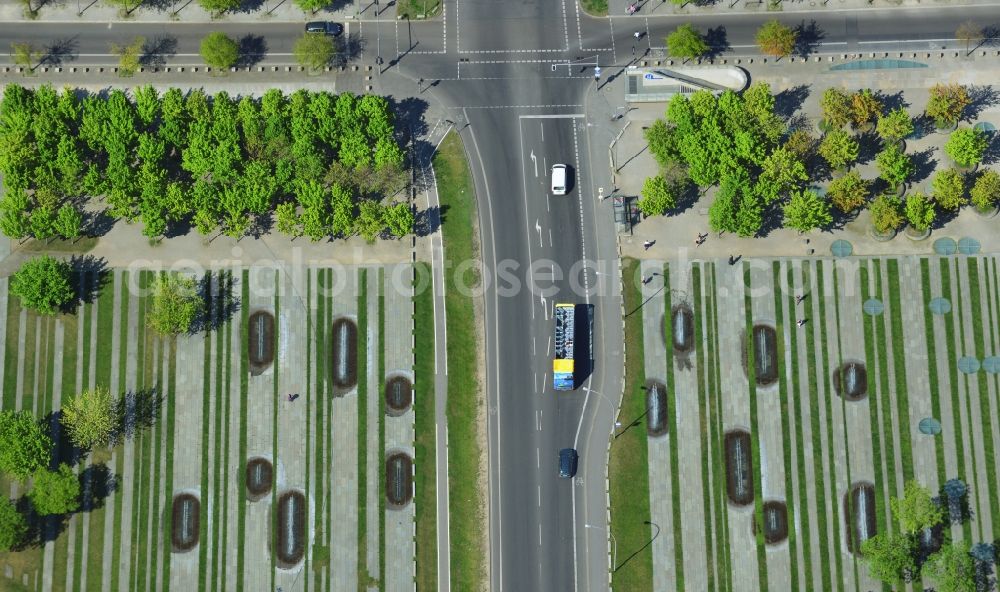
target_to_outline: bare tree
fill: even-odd
[[[111,44],[111,52],[120,57],[118,74],[122,77],[131,77],[139,68],[142,49],[146,40],[142,37],[135,37],[130,44],[125,45]]]
[[[956,40],[965,41],[967,56],[982,42],[985,37],[983,27],[970,20],[962,23],[956,31]],[[975,47],[970,50],[970,46],[975,42]]]

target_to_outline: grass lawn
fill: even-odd
[[[626,431],[612,441],[609,463],[611,518],[611,532],[623,552],[644,547],[651,537],[651,527],[643,522],[650,520],[647,450],[647,437],[644,429]],[[624,259],[622,265],[624,307],[628,315],[625,321],[625,343],[626,359],[624,396],[620,410],[620,418],[626,421],[645,413],[644,380],[643,327],[640,309],[642,298],[640,290],[631,279],[637,277],[638,259]],[[652,546],[647,546],[628,562],[627,568],[613,572],[612,587],[615,591],[652,590]]]
[[[441,6],[441,0],[397,0],[396,8],[397,16],[403,18],[414,19],[421,18],[421,14],[424,18],[437,16],[440,12]]]
[[[437,590],[436,518],[436,459],[434,409],[435,405],[434,377],[435,372],[433,351],[435,347],[433,299],[433,291],[428,287],[414,294],[414,327],[415,343],[420,345],[414,349],[414,400],[413,405],[415,416],[415,499],[416,521],[416,585],[418,590]],[[417,276],[429,277],[431,272],[430,265],[418,262]]]
[[[29,239],[18,247],[14,247],[20,250],[32,253],[86,253],[92,250],[98,242],[98,238],[94,237],[83,237],[73,241],[69,241],[61,239],[53,239],[47,242],[34,239]]]
[[[581,5],[585,12],[593,16],[606,16],[608,13],[608,5],[607,0],[581,0]]]
[[[484,395],[480,381],[480,354],[483,350],[482,338],[475,325],[476,313],[473,299],[457,287],[458,277],[449,274],[446,278],[447,354],[449,370],[447,416],[449,432],[449,490],[452,586],[457,590],[478,590],[486,586],[485,551],[485,493],[480,473],[483,451],[479,438],[478,417],[484,402]],[[445,138],[433,159],[433,163],[442,209],[448,209],[443,228],[446,269],[453,269],[459,262],[479,258],[478,235],[474,230],[477,218],[474,186],[460,138],[453,131]]]

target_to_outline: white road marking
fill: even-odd
[[[539,486],[537,486],[538,502],[538,506],[540,509],[541,505],[541,489],[540,484]],[[539,463],[539,467],[540,469],[540,465]]]
[[[539,236],[540,248],[544,248],[543,242],[542,239],[542,230],[539,219],[537,217],[536,220],[535,228],[538,233]]]
[[[537,446],[536,449],[536,467],[540,469],[540,450]],[[539,500],[539,504],[540,506],[540,502]],[[540,487],[539,490],[540,492]]]
[[[540,129],[540,133],[541,141],[543,142],[545,141],[544,136],[544,126],[540,121],[539,125]]]
[[[530,155],[530,157],[533,163],[534,167],[534,174],[537,179],[538,175],[537,158],[532,149]]]

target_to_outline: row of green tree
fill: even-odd
[[[755,41],[762,54],[779,58],[790,56],[800,47],[802,55],[808,52],[808,42],[800,36],[801,27],[792,27],[777,20],[770,20],[760,26],[755,35]],[[690,24],[686,23],[679,26],[664,39],[670,56],[683,59],[699,58],[709,54],[718,49],[710,46],[705,36]],[[956,30],[956,39],[966,42],[966,52],[970,53],[973,45],[977,46],[986,39],[987,33],[985,28],[973,21],[965,21]],[[676,4],[685,5],[689,0],[670,0]]]
[[[260,97],[233,98],[223,91],[210,97],[198,88],[187,93],[173,87],[161,95],[152,86],[136,87],[131,97],[117,88],[105,94],[84,94],[68,87],[59,93],[47,84],[34,90],[13,84],[6,86],[0,108],[0,166],[7,192],[0,206],[0,230],[12,238],[71,236],[80,233],[80,211],[89,198],[103,198],[112,217],[142,222],[144,235],[155,238],[192,225],[205,236],[220,231],[235,238],[268,228],[276,208],[282,213],[277,223],[283,231],[316,239],[360,234],[371,240],[386,232],[398,237],[413,231],[413,215],[407,203],[386,204],[387,199],[405,186],[404,157],[390,104],[384,97],[300,90],[288,96],[273,88]]]
[[[923,577],[933,582],[937,592],[964,592],[977,590],[976,566],[968,541],[952,542],[946,520],[946,511],[927,489],[915,481],[908,481],[904,487],[904,496],[890,499],[890,506],[897,523],[892,532],[880,532],[862,543],[861,550],[871,576],[893,586],[906,582],[914,582]],[[936,529],[941,529],[943,539],[941,548],[929,554],[921,544],[921,536]]]
[[[905,153],[903,140],[915,131],[914,121],[903,107],[886,112],[881,101],[868,88],[851,94],[835,87],[825,91],[821,100],[824,117],[819,127],[827,131],[819,141],[803,128],[787,132],[784,122],[773,113],[774,99],[766,85],[755,84],[740,96],[727,91],[717,98],[706,91],[673,97],[664,120],[657,120],[645,133],[652,153],[660,165],[663,174],[646,179],[638,206],[647,215],[661,214],[676,207],[681,196],[690,189],[690,182],[701,187],[720,185],[708,219],[712,229],[751,237],[759,232],[767,215],[777,215],[779,207],[786,226],[803,232],[831,224],[834,206],[847,215],[868,204],[876,231],[893,232],[907,222],[917,231],[926,231],[934,221],[937,208],[955,211],[971,199],[977,210],[991,210],[1000,198],[1000,177],[993,171],[986,170],[973,178],[955,167],[941,171],[934,177],[930,196],[916,190],[902,200],[905,186],[916,170],[912,158]],[[971,127],[954,130],[943,149],[956,165],[969,170],[982,162],[989,144],[985,132]],[[956,124],[971,101],[965,88],[959,85],[937,85],[932,90],[926,113],[942,127]],[[874,159],[882,181],[875,183],[849,170],[859,157],[861,138],[845,129],[850,124],[858,134],[875,130],[884,147]],[[833,173],[825,199],[804,185],[815,175],[806,164],[819,155]]]

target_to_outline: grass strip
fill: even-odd
[[[927,363],[928,378],[932,416],[939,419],[942,417],[940,398],[940,380],[938,374],[937,359],[934,330],[933,314],[930,309],[929,304],[932,298],[929,258],[920,258],[920,264],[925,336],[928,364]],[[938,481],[941,485],[947,480],[943,438],[934,438],[935,453]]]
[[[218,336],[209,332],[204,338],[203,363],[202,422],[201,437],[202,441],[201,452],[200,498],[204,503],[200,503],[199,538],[198,550],[199,554],[198,585],[200,591],[210,588],[208,579],[208,549],[211,544],[208,534],[211,491],[209,487],[209,452],[212,447],[210,437],[212,370],[218,366],[211,363],[213,342],[218,342]],[[274,387],[277,388],[277,380]]]
[[[314,391],[312,379],[312,365],[314,326],[312,299],[313,287],[312,282],[313,272],[306,270],[306,298],[304,303],[306,318],[306,370],[304,394],[306,407],[309,412],[308,416],[315,418],[317,440],[314,449],[311,441],[312,435],[311,422],[307,419],[306,450],[313,453],[307,454],[305,479],[307,496],[314,500],[316,505],[313,522],[314,540],[312,553],[306,553],[305,562],[306,578],[303,583],[307,592],[309,588],[309,579],[312,578],[314,588],[320,589],[322,575],[317,568],[317,549],[322,546],[323,527],[322,526],[324,497],[322,491],[323,479],[320,475],[323,465],[325,439],[322,437],[325,417],[323,411],[325,397]],[[312,471],[317,472],[314,478]],[[321,276],[321,270],[316,275]],[[314,456],[315,463],[311,462]]]
[[[448,340],[447,344],[448,386],[447,421],[449,437],[449,492],[452,587],[457,590],[476,590],[486,586],[485,549],[486,520],[484,480],[480,474],[483,450],[480,434],[480,420],[479,409],[483,407],[485,394],[480,379],[483,338],[477,330],[475,305],[467,290],[458,288],[461,279],[454,274],[446,274],[445,301]],[[432,160],[442,209],[448,212],[442,228],[444,247],[445,269],[454,269],[460,262],[479,259],[478,233],[469,230],[476,228],[477,218],[474,186],[460,138],[455,132],[449,132]],[[474,269],[471,286],[478,285],[479,279]]]
[[[441,6],[441,0],[398,0],[396,10],[398,18],[412,20],[435,16],[440,12]]]
[[[729,537],[728,504],[726,491],[724,470],[714,472],[717,480],[716,493],[718,508],[717,519],[721,524],[723,536],[722,541],[725,564],[726,590],[732,590],[734,586],[733,580],[734,574]],[[712,351],[715,359],[715,404],[716,414],[715,428],[716,436],[713,441],[714,454],[718,461],[717,466],[723,469],[725,461],[723,449],[723,437],[725,428],[723,408],[723,383],[721,377],[722,362],[716,346]],[[707,263],[711,271],[711,307],[713,318],[715,336],[719,335],[720,329],[718,310],[718,280],[714,263]]]
[[[960,355],[957,344],[955,326],[955,315],[959,317],[958,323],[961,331],[961,290],[957,281],[953,283],[951,279],[951,269],[948,259],[941,257],[939,261],[943,292],[946,286],[948,297],[952,303],[952,310],[954,314],[945,315],[945,331],[946,335],[948,368],[949,368],[953,423],[955,430],[956,457],[958,470],[955,477],[963,481],[970,477],[973,483],[970,490],[977,491],[974,484],[975,478],[975,471],[971,471],[971,475],[966,472],[964,449],[964,435],[967,431],[967,426],[962,426],[961,415],[962,398],[959,392],[959,372],[957,366],[957,361]],[[971,540],[972,536],[971,520],[964,520],[963,525],[963,533],[966,540]]]
[[[827,503],[827,481],[822,462],[822,445],[820,420],[818,410],[821,403],[818,399],[818,374],[820,370],[816,357],[814,323],[806,323],[804,341],[802,345],[806,352],[808,382],[804,393],[808,403],[803,413],[808,413],[813,449],[813,487],[817,517],[820,554],[825,557],[828,553],[826,546],[829,540],[827,530],[837,528],[837,525],[830,525],[826,517]],[[832,590],[832,562],[827,560],[821,563],[822,590]],[[812,286],[812,268],[810,262],[804,261],[802,265],[803,286]]]
[[[622,549],[644,549],[629,561],[627,569],[613,571],[612,588],[616,591],[651,590],[653,581],[652,546],[643,547],[650,539],[650,529],[646,522],[651,519],[649,496],[647,437],[643,430],[627,430],[612,440],[608,468],[610,484],[611,534]],[[634,278],[638,277],[640,261],[626,257],[622,262],[622,284],[625,313],[625,387],[618,419],[624,422],[645,413],[645,384],[642,306],[643,298]]]
[[[358,333],[357,348],[358,448],[358,558],[359,590],[365,590],[375,583],[375,578],[368,572],[367,557],[368,514],[367,507],[367,456],[368,444],[367,440],[368,428],[367,422],[368,412],[367,408],[368,366],[367,354],[368,342],[367,269],[362,267],[359,271],[357,306]]]
[[[837,349],[837,369],[841,368],[844,363],[842,337],[840,329],[842,327],[839,302],[840,286],[838,279],[838,267],[834,265],[832,274],[833,284],[832,298],[834,303],[835,326],[838,330],[836,343]],[[838,397],[841,414],[841,426],[845,440],[845,468],[847,475],[847,482],[850,486],[853,481],[851,471],[850,448],[847,442],[851,433],[848,428],[847,421],[847,401],[842,397]],[[855,553],[851,559],[855,583],[855,592],[860,592],[860,584],[858,564],[858,557]]]
[[[872,436],[873,463],[875,487],[877,492],[885,492],[885,477],[883,473],[883,463],[882,442],[883,432],[880,426],[878,411],[878,402],[879,398],[876,391],[871,388],[876,382],[870,380],[869,387],[870,429]],[[863,317],[864,333],[865,363],[871,377],[877,368],[875,348],[876,342],[874,334],[875,318],[864,312]],[[875,508],[876,514],[877,532],[887,532],[891,522],[887,519],[889,515],[888,502],[882,495],[877,494]],[[872,297],[868,267],[863,263],[859,267],[859,283],[861,288],[862,302],[866,301]],[[891,437],[891,432],[886,432],[885,437]]]
[[[707,590],[716,590],[716,563],[712,521],[712,487],[710,483],[711,469],[713,462],[710,452],[710,442],[711,436],[710,415],[712,392],[706,384],[710,369],[706,369],[703,326],[702,316],[708,317],[708,312],[692,313],[694,335],[697,384],[697,392],[699,399],[699,444],[703,452],[701,469],[702,485],[702,494],[705,504],[703,533],[705,538],[707,569]],[[707,311],[702,301],[701,268],[696,264],[691,267],[694,303],[697,311]],[[672,346],[672,339],[668,339]]]
[[[914,469],[910,431],[908,400],[908,389],[906,383],[907,371],[905,359],[905,347],[891,347],[895,376],[895,393],[900,440],[900,455],[903,473],[904,481],[911,481],[914,477]],[[888,292],[889,300],[889,312],[891,333],[890,342],[894,344],[901,344],[906,343],[902,322],[902,308],[900,296],[900,277],[897,259],[889,259],[887,263],[887,271],[890,288]]]
[[[793,489],[792,446],[791,430],[789,425],[790,417],[786,408],[779,413],[782,437],[783,468],[785,479],[786,523],[790,525],[796,524],[794,517]],[[781,286],[780,265],[778,261],[773,261],[772,266],[772,289],[774,296],[776,343],[776,349],[779,359],[784,358],[782,353],[786,351],[784,333],[784,314],[780,286]],[[793,588],[798,588],[797,545],[797,533],[795,528],[789,528],[787,540],[789,545],[790,571]],[[792,399],[785,372],[778,371],[778,400],[789,403]],[[791,352],[798,352],[792,348]]]
[[[679,591],[684,590],[683,543],[680,502],[681,498],[679,478],[679,433],[681,420],[677,410],[677,399],[675,390],[673,353],[672,324],[672,291],[668,289],[665,297],[667,314],[664,315],[664,335],[669,337],[665,339],[666,359],[665,376],[666,380],[667,410],[668,417],[674,417],[673,436],[670,447],[671,477],[672,517],[674,544],[674,559],[676,567],[675,576],[675,589]],[[668,264],[664,264],[662,271],[664,286],[669,286],[669,269]]]
[[[811,547],[812,543],[808,507],[808,492],[804,458],[802,453],[805,440],[803,429],[804,422],[799,416],[802,411],[802,391],[799,380],[800,374],[799,360],[800,356],[798,330],[789,330],[791,351],[796,353],[790,360],[792,377],[789,393],[788,410],[789,421],[794,425],[796,446],[795,455],[795,469],[800,478],[798,479],[797,498],[792,505],[803,508],[800,514],[802,533],[802,554],[805,565],[805,589],[812,589],[811,577],[817,568],[811,564]],[[787,266],[787,286],[794,286],[794,272],[791,266]],[[794,317],[796,304],[794,295],[789,293],[787,303]],[[790,538],[794,529],[789,528]]]
[[[891,415],[892,403],[890,399],[890,389],[887,353],[886,324],[884,318],[874,318],[874,335],[876,348],[879,353],[878,360],[878,374],[879,392],[878,401],[881,417],[882,432],[886,437],[884,442],[886,474],[890,495],[896,494],[902,490],[902,485],[897,474],[895,461],[897,457],[893,435],[895,431],[893,427]],[[875,286],[874,297],[883,301],[881,263],[878,259],[872,262],[874,272]],[[887,519],[888,530],[895,530],[893,522]],[[885,500],[887,510],[889,500]]]
[[[975,373],[978,381],[978,396],[980,408],[980,418],[983,435],[983,446],[978,447],[984,458],[991,511],[993,516],[1000,516],[1000,506],[997,499],[997,476],[995,458],[995,447],[990,416],[990,404],[988,390],[988,379],[985,371],[980,371]],[[979,259],[970,257],[967,261],[973,326],[974,354],[977,359],[983,359],[986,355],[985,340],[983,332],[984,321],[991,324],[991,317],[982,318],[982,303],[980,289]],[[1000,521],[993,525],[993,531],[988,538],[994,540],[1000,538],[997,533],[1000,532]]]
[[[379,542],[380,546],[379,555],[379,590],[385,590],[386,582],[385,560],[386,556],[385,521],[386,512],[385,507],[385,443],[385,376],[385,296],[383,292],[384,280],[384,268],[379,267],[378,272],[378,335],[377,339],[378,347],[378,381],[379,389],[377,394],[378,406],[378,434],[379,438],[378,451],[378,500]]]
[[[13,410],[16,404],[17,384],[17,369],[19,357],[30,352],[26,343],[24,348],[20,347],[19,340],[21,307],[19,298],[9,293],[6,310],[4,366],[4,377],[3,381],[2,410]]]
[[[990,328],[989,352],[997,352],[997,326],[993,321],[997,312],[996,308],[997,304],[995,300],[997,282],[996,259],[983,260],[984,272],[987,277],[985,282],[987,295],[988,315],[986,322]],[[989,428],[990,438],[993,434],[991,418],[997,414],[989,406],[983,407],[983,393],[987,392],[987,385],[984,381],[980,389],[981,403],[984,425],[984,432]],[[990,489],[991,501],[996,509],[996,484]],[[994,533],[993,540],[1000,540],[1000,535],[996,534],[1000,529],[1000,524],[994,524]],[[997,387],[997,378],[994,374],[993,383]],[[993,516],[1000,515],[998,511],[994,508]],[[995,464],[991,463],[994,468],[994,484],[995,482]],[[986,345],[984,345],[983,356],[985,356]],[[990,403],[987,398],[986,406]],[[992,453],[995,454],[995,446]],[[982,374],[986,378],[985,373]]]
[[[428,285],[425,289],[415,291],[413,309],[414,344],[421,344],[413,348],[414,370],[414,417],[416,548],[416,590],[436,590],[438,586],[437,561],[436,453],[435,394],[434,385],[435,369],[434,365],[435,339],[433,292]],[[431,269],[427,263],[418,262],[414,271],[415,277],[430,277]]]
[[[128,351],[130,344],[128,338],[129,312],[130,303],[128,286],[130,282],[131,272],[123,271],[120,276],[121,280],[119,287],[120,307],[119,338],[118,342],[119,366],[118,394],[124,393],[126,389]],[[123,510],[123,489],[119,489],[115,494],[113,527],[112,553],[111,590],[119,590],[121,546]],[[124,470],[124,445],[120,443],[115,452],[115,473],[121,475]]]
[[[831,491],[833,519],[833,535],[834,549],[838,551],[842,548],[840,542],[841,506],[838,502],[836,487],[836,469],[837,465],[834,456],[834,450],[836,440],[834,428],[832,395],[829,391],[825,377],[830,376],[833,371],[829,349],[830,340],[827,334],[827,323],[826,296],[829,292],[826,289],[822,260],[816,262],[818,293],[823,296],[817,299],[820,321],[816,323],[820,330],[820,340],[824,366],[820,375],[824,377],[824,394],[823,399],[826,417],[825,426],[827,433],[827,458],[831,476]],[[843,589],[843,569],[841,553],[835,551],[835,575],[837,589]]]
[[[248,446],[247,438],[249,395],[249,370],[248,366],[249,352],[249,310],[250,306],[249,279],[249,269],[243,269],[241,273],[241,290],[240,305],[241,323],[240,384],[239,455],[241,469],[237,473],[238,500],[239,504],[237,528],[236,590],[245,590],[245,550],[247,493],[245,464],[247,460]],[[165,567],[169,576],[169,555],[164,553]],[[172,371],[170,384],[172,391],[174,384],[174,375]],[[312,345],[307,333],[307,349]],[[168,446],[168,451],[172,456],[172,446]],[[172,462],[168,461],[168,469],[172,467]],[[171,478],[168,470],[168,484]],[[173,488],[168,488],[169,496]],[[307,365],[307,385],[308,381],[308,363]],[[169,582],[167,577],[164,581]]]
[[[279,284],[280,272],[276,271],[274,281],[274,339],[273,350],[275,354],[275,360],[272,366],[273,370],[272,415],[272,450],[273,466],[278,467],[278,413],[280,358],[278,352],[280,329],[280,295]],[[276,511],[271,511],[270,516],[271,527],[269,534],[271,545],[277,545],[277,530],[278,516]],[[271,567],[271,576],[270,589],[276,589],[275,582],[276,575],[275,562],[276,553],[270,553]],[[277,487],[272,487],[271,508],[278,508]]]
[[[226,316],[220,330],[224,331],[225,349],[225,356],[219,365],[224,368],[223,439],[223,454],[220,461],[222,473],[221,485],[217,485],[222,501],[221,506],[222,510],[220,520],[222,532],[222,538],[219,562],[219,588],[224,587],[226,578],[226,567],[229,563],[229,499],[228,490],[233,478],[230,472],[230,456],[232,439],[230,418],[233,410],[231,399],[232,389],[232,330],[233,316],[224,314],[224,308],[233,288],[233,276],[231,270],[225,270],[220,281],[222,286],[219,292],[218,303],[220,314]],[[307,452],[307,479],[308,477],[308,462],[310,456]],[[306,425],[308,434],[309,424],[307,420]]]
[[[760,588],[764,590],[768,589],[768,576],[766,558],[766,550],[764,538],[763,515],[762,469],[759,440],[762,437],[757,427],[757,397],[760,396],[757,389],[755,373],[756,369],[755,352],[752,346],[753,334],[753,317],[751,291],[751,272],[749,266],[744,266],[744,293],[746,349],[748,389],[750,407],[751,439],[751,456],[753,468],[757,473],[754,479],[754,520],[756,524],[755,534],[758,577]],[[778,372],[781,373],[780,360],[776,360],[779,364]]]
[[[169,340],[169,360],[167,398],[165,407],[166,415],[166,440],[165,453],[166,481],[164,493],[167,501],[167,506],[163,511],[163,525],[160,539],[163,568],[163,587],[169,587],[170,577],[170,555],[172,540],[172,527],[170,509],[172,505],[173,491],[174,445],[175,434],[176,408],[177,348],[176,337]]]

